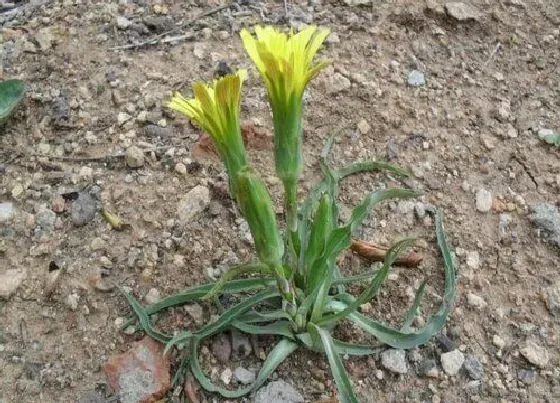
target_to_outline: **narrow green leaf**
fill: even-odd
[[[15,79],[0,81],[0,123],[4,121],[12,112],[23,97],[25,92],[25,84],[23,81]]]
[[[324,309],[326,306],[326,302],[329,296],[329,291],[332,285],[333,271],[333,267],[330,267],[324,275],[323,281],[319,288],[319,291],[317,297],[314,302],[312,314],[311,321],[315,322],[321,318],[323,314]],[[330,261],[326,263],[329,266],[334,266],[334,261]]]
[[[385,349],[385,344],[368,345],[349,343],[341,341],[334,339],[335,346],[338,352],[343,355],[347,354],[348,355],[360,356],[378,354]]]
[[[396,243],[387,251],[382,268],[378,271],[366,289],[351,303],[343,310],[339,312],[315,321],[318,325],[323,325],[341,320],[342,319],[352,312],[356,310],[363,304],[369,301],[376,295],[387,276],[392,265],[402,253],[405,250],[411,247],[415,241],[414,239],[406,239]]]
[[[417,314],[418,309],[422,301],[425,292],[425,288],[427,283],[427,279],[422,282],[415,295],[414,301],[407,314],[401,328],[401,331],[405,332],[409,331],[414,318]]]
[[[314,215],[309,236],[308,244],[304,252],[304,266],[311,268],[311,264],[315,261],[317,257],[323,254],[327,240],[335,224],[332,220],[332,208],[334,201],[326,192],[321,199],[317,210]],[[308,270],[306,274],[307,276],[307,291],[313,290],[323,279],[324,271],[320,270],[316,272],[312,270]],[[319,268],[322,266],[316,266]]]
[[[374,172],[385,171],[400,176],[406,177],[410,177],[412,175],[410,173],[389,163],[383,162],[367,161],[369,162],[360,162],[352,164],[342,168],[337,169],[333,174],[338,180],[357,173]]]
[[[373,335],[381,342],[389,345],[394,348],[403,349],[408,349],[423,344],[428,340],[444,326],[447,317],[454,303],[455,299],[456,286],[455,269],[451,254],[445,238],[442,213],[439,209],[436,215],[436,233],[438,245],[443,255],[445,278],[444,294],[442,303],[437,313],[428,320],[425,326],[415,332],[400,331],[384,324],[364,316],[354,311],[347,316],[349,320],[369,333]],[[349,306],[345,303],[340,301],[330,301],[328,307],[338,312],[343,311]]]
[[[298,344],[283,338],[273,349],[268,355],[254,383],[246,387],[235,390],[229,390],[215,385],[211,380],[206,377],[201,368],[198,358],[198,349],[201,339],[195,338],[191,344],[190,362],[191,366],[191,370],[194,376],[205,390],[218,393],[222,396],[229,399],[235,399],[247,394],[253,390],[259,388],[268,378],[273,371],[293,352],[298,348]]]
[[[402,189],[390,189],[377,191],[368,195],[353,211],[349,220],[344,227],[340,227],[332,231],[326,245],[322,256],[316,259],[311,270],[314,271],[320,271],[321,269],[328,260],[335,259],[340,253],[351,245],[351,236],[354,231],[363,221],[367,216],[372,208],[379,203],[388,199],[409,199],[417,196],[418,194],[412,190]]]
[[[331,371],[339,393],[339,400],[343,403],[359,403],[352,389],[351,383],[348,377],[339,354],[330,333],[326,330],[320,327],[310,323],[310,330],[317,332],[321,340],[330,365]]]
[[[291,323],[289,321],[283,320],[264,325],[256,325],[243,322],[240,320],[236,320],[232,322],[232,326],[245,333],[257,335],[273,335],[282,336],[287,338],[291,340],[295,340],[295,336],[293,332]]]
[[[207,284],[200,286],[192,287],[174,295],[165,298],[145,308],[148,315],[151,315],[165,309],[175,306],[181,305],[194,300],[199,300],[206,296],[211,291],[215,284]],[[227,283],[220,292],[223,294],[234,294],[254,291],[275,285],[276,280],[272,278],[252,278],[248,279],[234,280]]]
[[[160,332],[155,329],[152,324],[146,311],[131,294],[125,292],[121,290],[137,317],[138,321],[144,332],[155,340],[160,341],[158,342],[166,343],[172,339],[172,337],[166,334]]]
[[[369,271],[362,274],[350,276],[343,277],[336,279],[333,280],[333,285],[338,285],[342,284],[344,285],[367,280],[371,280],[373,276],[375,276],[379,269],[374,269],[376,270]]]
[[[172,348],[176,345],[181,344],[185,344],[189,342],[192,337],[192,333],[187,331],[183,331],[178,333],[174,336],[166,343],[164,351],[164,355]]]
[[[246,313],[238,317],[238,320],[247,323],[251,324],[262,323],[270,322],[283,319],[290,320],[291,318],[286,312],[281,309],[277,309],[279,310],[268,312],[260,312],[253,310]]]
[[[547,143],[553,145],[560,146],[560,134],[550,134],[542,138]]]
[[[384,344],[370,345],[357,344],[345,342],[335,339],[333,339],[336,348],[339,354],[346,355],[360,356],[367,355],[377,354],[387,348]],[[323,343],[318,344],[320,345],[315,344],[311,335],[309,332],[295,334],[297,339],[306,349],[317,352],[324,353]]]
[[[221,277],[215,284],[214,286],[204,298],[204,299],[208,299],[212,298],[218,294],[224,288],[225,284],[229,282],[235,278],[243,274],[252,273],[259,273],[264,274],[268,272],[270,275],[270,270],[267,265],[260,263],[251,263],[247,264],[243,264],[230,267]]]
[[[280,295],[275,287],[273,288],[266,289],[257,294],[250,297],[222,313],[217,320],[204,326],[193,334],[197,337],[203,339],[226,329],[237,317],[245,313],[254,307],[266,300],[277,297]]]

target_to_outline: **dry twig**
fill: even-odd
[[[357,239],[353,239],[352,244],[350,249],[366,259],[373,261],[383,261],[388,250],[388,248],[372,243]],[[402,255],[396,260],[395,264],[406,267],[417,267],[424,257],[413,251],[407,253]]]

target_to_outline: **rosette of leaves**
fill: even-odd
[[[272,27],[257,28],[257,40],[244,30],[242,36],[248,51],[265,80],[273,113],[291,121],[287,124],[275,116],[275,146],[276,172],[285,185],[285,230],[283,239],[269,192],[256,170],[249,165],[239,129],[239,101],[244,72],[227,75],[210,85],[195,83],[194,98],[188,100],[177,93],[168,105],[193,120],[211,136],[230,177],[230,192],[248,223],[255,243],[257,260],[230,268],[217,282],[190,288],[143,308],[131,294],[125,294],[143,332],[166,345],[166,351],[180,345],[186,352],[174,379],[180,383],[189,369],[203,388],[227,398],[241,397],[262,385],[281,362],[298,349],[306,349],[326,355],[342,402],[358,402],[340,356],[374,354],[385,348],[409,349],[424,343],[442,328],[455,300],[456,281],[454,263],[445,236],[441,210],[436,213],[436,237],[444,268],[444,284],[440,307],[419,329],[411,326],[422,302],[426,281],[422,283],[400,326],[393,326],[360,313],[358,308],[377,296],[397,258],[415,243],[414,239],[399,240],[389,249],[382,265],[375,270],[352,276],[344,275],[338,265],[338,258],[351,244],[353,234],[375,207],[387,200],[415,198],[418,194],[409,189],[385,189],[366,194],[345,222],[339,217],[338,192],[340,180],[350,175],[378,171],[397,177],[408,176],[400,169],[384,162],[360,162],[332,171],[325,162],[326,152],[322,153],[321,164],[323,178],[308,194],[304,202],[298,205],[293,187],[301,173],[303,156],[289,153],[301,153],[301,123],[303,110],[299,104],[292,108],[292,102],[300,102],[306,84],[324,67],[323,62],[313,66],[312,59],[329,31],[312,28],[296,34],[282,34]],[[213,383],[204,372],[199,361],[199,349],[204,340],[233,328],[249,334],[278,336],[278,341],[268,354],[254,382],[235,391]],[[152,320],[153,314],[194,301],[214,302],[219,313],[216,319],[193,331],[184,330],[168,334],[157,329]],[[337,339],[332,335],[343,320],[377,338],[377,345],[360,344]],[[234,294],[239,302],[227,307],[222,306],[220,297]],[[356,294],[349,292],[348,285],[361,282],[363,290]],[[297,84],[285,82],[298,79]]]

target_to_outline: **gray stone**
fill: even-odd
[[[218,361],[223,364],[228,363],[230,359],[232,350],[230,339],[226,334],[221,333],[212,340],[211,347],[212,352]]]
[[[221,372],[220,377],[220,379],[223,383],[227,385],[230,384],[233,376],[233,374],[230,368],[226,368]]]
[[[549,311],[553,316],[560,317],[560,281],[554,285],[547,288],[546,293],[546,305]]]
[[[126,151],[125,157],[126,165],[131,168],[139,168],[143,166],[145,158],[144,151],[139,148],[135,146],[130,146]]]
[[[396,349],[388,349],[381,353],[381,363],[383,367],[392,372],[396,373],[403,374],[407,373],[408,369],[406,358],[406,353],[404,350]]]
[[[151,288],[144,297],[144,301],[149,305],[153,304],[159,301],[161,298],[159,291],[155,288]]]
[[[481,189],[477,191],[476,196],[476,209],[480,212],[485,213],[490,211],[492,207],[492,194],[489,190]]]
[[[339,72],[335,72],[330,78],[327,87],[327,92],[330,94],[335,94],[347,90],[351,88],[351,84],[350,80]]]
[[[304,403],[304,397],[288,383],[282,380],[278,380],[269,383],[266,387],[259,389],[256,394],[254,402],[257,403]]]
[[[438,373],[437,366],[435,360],[431,359],[424,359],[418,366],[417,371],[419,376],[424,377],[429,377],[429,378],[433,377],[433,375]]]
[[[17,289],[22,283],[25,279],[27,275],[26,270],[12,269],[7,269],[0,273],[0,298],[4,298],[6,299],[13,295]]]
[[[131,26],[134,23],[125,17],[123,16],[118,15],[116,21],[117,27],[122,30],[124,30]]]
[[[455,343],[446,335],[442,333],[440,333],[435,336],[435,341],[436,341],[439,348],[444,352],[448,352],[453,351],[456,347],[455,348]]]
[[[541,203],[532,207],[533,214],[529,215],[529,219],[538,227],[546,231],[551,235],[550,240],[560,246],[560,214],[557,207],[554,205],[546,203]]]
[[[478,380],[482,378],[484,373],[484,369],[482,364],[479,359],[475,355],[470,354],[465,357],[463,365],[468,374],[470,378],[474,380]]]
[[[149,15],[143,18],[143,22],[148,28],[156,33],[161,33],[173,29],[174,25],[173,19],[168,16],[160,15]]]
[[[477,20],[481,17],[481,13],[474,7],[468,4],[461,2],[450,2],[445,4],[445,10],[448,15],[458,21],[462,22],[472,20]]]
[[[481,309],[487,306],[487,302],[484,299],[484,298],[472,293],[468,293],[467,296],[467,301],[468,305],[472,307]]]
[[[232,329],[231,334],[231,343],[233,351],[240,356],[247,356],[251,354],[252,350],[252,346],[247,335],[241,332],[236,329]]]
[[[256,376],[255,372],[246,369],[242,367],[237,367],[234,371],[234,376],[237,381],[243,384],[249,384],[255,381],[256,377]]]
[[[51,210],[47,208],[42,208],[36,215],[36,224],[41,234],[48,235],[54,230],[54,226],[56,218],[56,214]]]
[[[188,315],[193,319],[194,323],[198,326],[202,325],[204,322],[204,312],[202,306],[196,303],[191,303],[193,304],[184,305],[183,308]]]
[[[521,381],[526,384],[532,384],[536,382],[536,371],[533,369],[520,369],[518,373],[518,379]]]
[[[442,367],[445,372],[450,375],[454,375],[458,373],[462,367],[465,359],[463,353],[457,349],[447,353],[443,353],[441,356],[441,361]]]
[[[413,70],[408,73],[407,81],[408,85],[417,87],[425,85],[425,77],[423,73],[417,70]]]
[[[532,341],[528,341],[524,347],[519,351],[527,361],[541,368],[543,368],[547,366],[549,359],[549,355],[547,350],[543,347],[539,345]]]
[[[35,36],[35,38],[41,50],[44,51],[51,49],[52,45],[53,37],[51,30],[49,27],[44,27],[39,30]]]
[[[97,208],[96,203],[89,193],[85,192],[80,192],[77,199],[72,203],[71,208],[71,217],[72,221],[75,226],[82,226],[86,224],[94,218]]]
[[[479,251],[468,251],[466,257],[466,263],[468,267],[475,270],[479,268],[480,266],[480,256],[478,252]]]
[[[4,202],[0,203],[0,223],[6,223],[12,220],[14,216],[14,207],[12,202]]]
[[[177,206],[177,213],[180,220],[184,225],[188,225],[194,216],[203,211],[210,205],[210,192],[208,188],[201,185],[197,185],[184,196]]]

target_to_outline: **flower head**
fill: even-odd
[[[292,33],[288,35],[269,26],[264,27],[259,26],[255,27],[255,38],[244,28],[241,32],[241,37],[247,52],[255,64],[266,85],[270,104],[272,109],[275,132],[275,162],[277,175],[286,183],[294,183],[303,170],[302,139],[303,96],[306,85],[330,62],[325,61],[314,64],[313,58],[330,32],[326,29],[321,29],[311,26],[296,34]]]
[[[306,85],[312,79],[325,67],[331,62],[325,61],[313,64],[313,58],[330,32],[328,29],[318,29],[313,25],[296,34],[287,35],[270,26],[262,27],[258,25],[255,29],[256,39],[245,28],[241,32],[241,38],[248,53],[265,81],[271,98],[277,98],[293,96],[302,97]]]
[[[166,106],[185,115],[193,120],[205,131],[209,134],[220,155],[226,166],[230,179],[230,184],[233,195],[236,196],[236,177],[239,170],[247,164],[246,153],[240,130],[239,121],[240,97],[242,83],[247,75],[246,70],[240,70],[236,73],[227,75],[217,80],[214,80],[212,85],[208,85],[202,82],[196,82],[193,86],[194,99],[187,99],[177,92]]]

